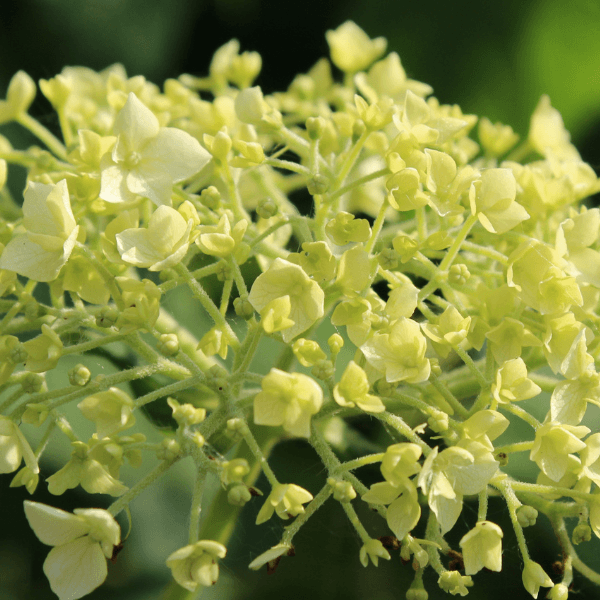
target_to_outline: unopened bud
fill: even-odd
[[[381,267],[386,270],[393,270],[398,267],[399,259],[397,252],[391,248],[385,248],[378,256],[378,262]]]
[[[322,117],[309,117],[306,122],[306,128],[309,135],[310,139],[315,140],[320,139],[326,126],[326,120]]]
[[[228,502],[232,505],[237,506],[244,506],[252,497],[251,493],[247,486],[240,484],[232,487],[228,490],[227,495]]]
[[[69,382],[74,386],[83,387],[89,383],[91,376],[91,372],[86,366],[82,364],[78,364],[69,371],[68,374]]]
[[[517,519],[519,523],[522,527],[526,527],[535,525],[538,515],[538,511],[534,507],[527,505],[522,505],[517,509],[516,513]]]
[[[157,350],[164,356],[173,356],[179,352],[179,339],[175,333],[171,333],[167,334],[162,334],[159,339],[157,345]]]
[[[470,273],[467,266],[464,264],[455,264],[450,267],[448,274],[448,278],[450,283],[456,285],[463,285],[467,282],[470,277]]]
[[[317,195],[324,194],[329,188],[330,183],[329,179],[325,176],[321,174],[317,174],[307,182],[307,188],[308,192],[312,195]]]
[[[119,316],[119,312],[117,308],[113,307],[103,307],[96,316],[96,325],[99,327],[108,328],[114,326]]]
[[[268,219],[276,215],[278,211],[278,207],[274,200],[267,198],[260,201],[256,209],[257,215],[261,218]]]
[[[583,542],[587,542],[591,540],[592,535],[592,531],[590,526],[586,523],[579,523],[574,529],[572,535],[572,540],[575,545],[577,545]]]
[[[175,439],[171,438],[167,438],[162,441],[157,451],[157,458],[160,460],[171,461],[178,457],[180,453],[180,445]]]
[[[220,206],[221,202],[221,194],[215,186],[210,186],[203,190],[200,195],[200,201],[203,205],[212,210],[216,210]]]
[[[243,318],[247,320],[251,319],[255,312],[247,297],[245,298],[238,297],[234,299],[233,304],[236,315]]]
[[[43,388],[45,384],[45,378],[43,374],[29,372],[24,374],[20,381],[21,386],[23,391],[26,393],[32,394],[40,392]]]

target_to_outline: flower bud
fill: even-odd
[[[450,267],[448,274],[448,279],[451,284],[456,285],[463,285],[467,282],[470,277],[470,273],[467,266],[464,264],[455,264]]]
[[[312,196],[317,195],[324,194],[329,189],[330,183],[329,179],[325,176],[321,174],[317,174],[307,182],[307,190]]]
[[[36,85],[32,78],[20,69],[12,78],[9,84],[5,101],[0,101],[0,123],[4,123],[14,119],[21,115],[26,114],[36,95]]]
[[[200,195],[200,201],[203,205],[212,210],[216,210],[220,206],[221,202],[221,194],[215,186],[210,186],[202,191]]]
[[[21,418],[22,422],[31,425],[38,426],[44,423],[49,413],[48,409],[45,404],[29,403],[26,409]]]
[[[334,499],[340,502],[349,502],[357,496],[356,492],[351,484],[347,481],[337,480],[331,476],[326,482],[333,488],[333,495]]]
[[[228,502],[232,505],[241,507],[251,500],[252,496],[247,486],[242,484],[234,486],[228,490],[227,495]]]
[[[44,388],[45,384],[45,375],[31,372],[28,372],[23,375],[19,382],[24,392],[30,394],[38,393]]]
[[[278,211],[278,207],[274,200],[267,198],[260,201],[256,209],[257,215],[261,218],[268,219],[276,215]]]
[[[104,307],[97,313],[96,318],[96,324],[98,327],[107,328],[114,326],[119,316],[119,312],[117,308],[108,306],[110,307]]]
[[[173,356],[179,352],[179,339],[175,333],[170,333],[168,334],[162,334],[159,339],[157,345],[157,350],[164,356],[168,357]]]
[[[344,340],[340,335],[336,333],[331,335],[328,339],[328,344],[333,360],[338,355],[344,345]]]
[[[167,401],[173,412],[173,417],[179,426],[190,426],[195,425],[203,421],[206,416],[206,410],[202,408],[197,408],[188,403],[180,404],[173,398],[169,397]]]
[[[428,594],[426,590],[422,587],[411,587],[406,591],[406,600],[428,600]]]
[[[567,600],[568,596],[568,587],[560,582],[559,584],[555,584],[546,597],[550,600]]]
[[[522,505],[517,509],[516,513],[517,519],[520,525],[524,527],[534,526],[536,522],[538,515],[538,511],[534,507],[527,505]]]
[[[17,338],[12,336],[6,336],[12,339],[5,340],[6,345],[9,350],[8,359],[11,363],[16,364],[24,362],[27,358],[27,351],[23,344],[24,343],[19,342]]]
[[[263,117],[267,114],[268,106],[264,100],[261,88],[256,86],[251,88],[247,88],[239,92],[235,100],[235,112],[241,122],[259,126]]]
[[[245,319],[248,320],[252,318],[255,312],[247,297],[243,298],[239,297],[234,299],[233,304],[236,315]]]
[[[226,429],[229,436],[235,440],[242,440],[246,427],[246,423],[241,418],[237,417],[228,420],[226,425]]]
[[[227,162],[227,157],[232,147],[232,141],[229,135],[223,131],[219,131],[212,139],[210,146],[211,152],[214,158],[222,162]],[[207,136],[205,136],[205,142]]]
[[[572,536],[572,540],[575,545],[577,545],[583,542],[587,542],[591,540],[592,535],[592,531],[590,526],[586,523],[579,523],[573,530]]]
[[[386,270],[393,270],[397,268],[399,259],[397,252],[392,248],[385,248],[377,257],[378,262],[381,267]]]
[[[174,439],[170,438],[165,438],[161,443],[157,451],[157,458],[160,460],[171,461],[175,459],[179,456],[180,452],[180,446],[178,442]]]
[[[315,377],[324,381],[329,379],[333,377],[334,373],[334,368],[332,362],[329,360],[326,359],[317,361],[311,372]]]
[[[69,382],[74,386],[83,387],[89,383],[91,376],[91,372],[84,364],[79,364],[74,367],[68,372]]]
[[[309,117],[306,122],[306,129],[309,135],[310,139],[315,140],[319,139],[322,135],[324,131],[326,126],[326,120],[322,117]]]

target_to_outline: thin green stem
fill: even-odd
[[[143,491],[169,470],[180,458],[177,458],[171,461],[163,461],[152,470],[147,476],[142,479],[132,488],[111,505],[107,510],[111,515],[115,516],[123,510]]]
[[[18,123],[27,129],[35,136],[46,145],[49,150],[62,160],[66,161],[68,160],[66,147],[52,133],[27,113],[20,113],[15,120]]]

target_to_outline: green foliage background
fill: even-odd
[[[239,38],[243,50],[258,50],[263,58],[263,70],[257,82],[267,92],[286,88],[296,73],[307,71],[327,50],[324,32],[351,18],[373,37],[386,36],[389,50],[397,51],[409,76],[432,85],[436,96],[444,103],[459,103],[463,110],[510,124],[525,136],[530,115],[543,92],[561,112],[584,159],[597,169],[600,163],[600,0],[505,0],[494,3],[471,0],[416,2],[381,0],[305,0],[301,3],[270,0],[0,0],[0,97],[13,73],[22,68],[35,79],[54,77],[65,65],[85,65],[99,70],[117,61],[124,64],[129,75],[142,74],[156,83],[184,72],[205,74],[213,51],[233,37]],[[377,568],[363,569],[357,558],[360,544],[340,510],[331,502],[318,512],[296,538],[297,558],[283,559],[276,574],[247,572],[246,566],[254,556],[278,541],[281,523],[270,522],[257,529],[253,523],[260,505],[258,501],[248,506],[232,539],[218,586],[204,592],[201,599],[363,599],[389,600],[402,598],[411,580],[410,565],[403,566],[397,557]],[[181,464],[155,489],[149,490],[133,503],[134,528],[116,565],[110,567],[108,582],[88,598],[92,599],[157,600],[170,575],[163,559],[187,540],[190,465]],[[48,549],[40,544],[27,527],[22,511],[23,489],[9,490],[10,475],[0,477],[0,600],[26,600],[54,598],[43,575],[42,564]],[[503,574],[479,573],[470,598],[529,597],[520,583],[521,563],[502,503],[491,500],[489,516],[506,530]],[[295,441],[278,447],[272,460],[275,473],[294,471],[293,481],[310,490],[319,489],[325,477],[308,445]],[[527,533],[533,557],[551,573],[551,564],[559,558],[558,547],[546,525],[542,523]],[[75,489],[56,501],[41,482],[35,499],[67,509],[93,504]],[[171,309],[186,322],[193,322],[203,334],[206,328],[184,298],[173,298]],[[42,96],[34,103],[33,112],[47,127],[57,128],[56,117]],[[365,508],[360,514],[369,530],[383,536],[387,531]],[[475,521],[476,510],[467,504],[456,529],[463,531]],[[600,598],[600,591],[575,578],[580,598]],[[598,569],[597,539],[582,556]],[[355,424],[375,439],[379,432],[366,421]],[[446,597],[431,580],[428,586],[431,599]],[[115,368],[98,358],[93,375]],[[54,452],[66,460],[68,446],[59,444]],[[17,130],[9,126],[0,130],[14,141]],[[366,479],[377,480],[377,469],[362,471]],[[57,466],[45,463],[42,475],[49,476]],[[90,426],[73,412],[76,427]],[[511,465],[523,474],[527,460]],[[125,473],[124,481],[136,480],[139,473]],[[267,370],[270,356],[268,350],[261,355]],[[107,498],[93,498],[100,506],[108,506]],[[145,434],[156,436],[148,424]],[[23,145],[33,141],[22,136]]]

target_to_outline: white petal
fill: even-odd
[[[106,560],[99,544],[86,536],[52,549],[48,555],[43,568],[52,589],[58,595],[60,600],[76,600],[90,593],[105,581],[107,574]]]
[[[89,527],[82,518],[62,510],[41,503],[29,501],[24,501],[24,507],[26,516],[32,529],[40,541],[45,544],[53,546],[59,546],[85,535],[89,532]]]
[[[101,190],[99,196],[101,199],[111,203],[117,203],[129,201],[135,199],[135,194],[130,191],[126,184],[126,178],[129,172],[114,164],[110,164],[101,170]]]
[[[131,264],[141,267],[149,267],[165,258],[164,253],[158,251],[154,245],[146,229],[135,228],[126,230],[116,235],[117,248],[123,260]]]
[[[66,261],[63,249],[51,253],[29,240],[27,235],[22,235],[14,238],[10,241],[0,256],[0,268],[15,272],[35,281],[43,282],[54,281]]]
[[[129,93],[127,101],[116,117],[113,132],[120,137],[120,141],[124,141],[130,151],[136,151],[141,149],[146,143],[157,135],[160,129],[158,120],[154,113],[149,109],[138,99],[134,93]]]
[[[175,128],[161,128],[157,136],[146,145],[143,154],[144,161],[150,161],[158,168],[169,174],[172,181],[176,183],[190,177],[199,171],[210,161],[211,157],[208,151],[204,149],[196,139],[186,132]]]

